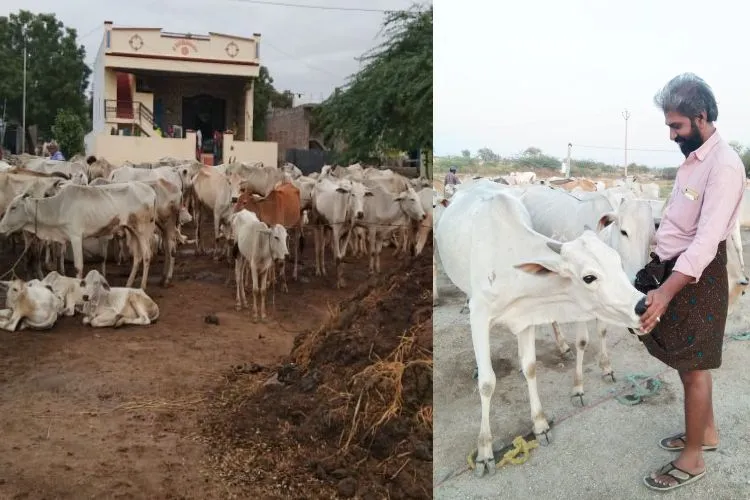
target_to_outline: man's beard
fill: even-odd
[[[682,152],[686,158],[692,152],[698,149],[704,142],[697,127],[692,119],[691,121],[691,131],[689,137],[683,137],[679,135],[676,136],[675,141],[679,146]]]

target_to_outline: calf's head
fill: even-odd
[[[288,243],[288,233],[285,227],[280,224],[275,224],[270,229],[270,246],[272,258],[277,262],[283,262],[289,254]]]
[[[19,301],[25,293],[28,285],[23,280],[17,279],[7,281],[0,281],[0,288],[5,289],[6,291],[6,308],[13,308],[18,307],[18,303]]]
[[[551,241],[546,244],[552,251],[539,258],[515,265],[515,267],[531,274],[543,275],[551,273],[568,280],[567,291],[580,309],[608,323],[627,328],[639,328],[642,303],[645,296],[633,287],[623,269],[619,255],[611,248],[597,237],[593,231],[587,230],[577,238],[565,243]]]

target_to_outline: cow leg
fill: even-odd
[[[235,260],[235,270],[236,292],[236,304],[235,309],[239,312],[243,306],[247,307],[246,299],[244,293],[244,281],[243,276],[244,258],[240,253]]]
[[[585,322],[579,322],[574,324],[576,331],[576,367],[574,377],[574,385],[572,394],[572,398],[579,397],[582,406],[586,406],[583,399],[584,390],[583,389],[583,364],[585,349],[588,343],[589,337],[587,325]]]
[[[315,276],[322,276],[321,261],[321,247],[323,243],[323,237],[322,233],[324,228],[317,226],[313,228],[314,243],[315,263]]]
[[[259,282],[259,275],[258,270],[255,263],[250,263],[250,270],[252,279],[253,301],[253,321],[256,322],[258,321],[258,308]]]
[[[134,298],[130,298],[129,301],[131,307],[136,313],[136,318],[128,318],[121,315],[120,319],[116,322],[115,327],[123,326],[123,324],[142,325],[149,325],[151,322],[147,309],[141,302]]]
[[[269,268],[267,268],[260,273],[260,304],[261,302],[260,311],[260,315],[261,321],[265,321],[267,319],[266,308],[266,299],[267,293],[269,272]],[[272,262],[270,269],[273,269],[274,264]]]
[[[609,356],[608,355],[606,338],[607,330],[607,325],[597,319],[596,326],[599,335],[600,343],[600,354],[599,365],[602,370],[602,377],[611,377],[612,382],[615,382],[615,379]]]
[[[57,247],[59,255],[58,254],[59,262],[58,261],[59,267],[58,272],[63,276],[65,276],[65,255],[67,248],[67,242],[64,241],[60,243],[59,242]]]
[[[437,270],[436,259],[434,253],[432,259],[433,277],[433,306],[437,305],[439,301],[438,295],[437,280]]]
[[[143,271],[140,288],[146,291],[151,260],[152,259],[150,235],[154,234],[155,228],[154,224],[149,225],[146,225],[145,230],[138,231],[138,235],[136,238],[140,248],[140,256],[143,263]]]
[[[139,269],[141,261],[141,252],[140,243],[137,241],[132,241],[138,237],[133,234],[129,233],[126,236],[126,241],[127,239],[129,249],[132,255],[132,263],[131,270],[130,274],[126,283],[126,288],[131,288],[133,284]]]
[[[43,279],[45,275],[42,269],[43,252],[44,250],[45,242],[36,238],[33,244],[35,248],[35,255],[34,264],[36,275],[38,279]]]
[[[108,257],[108,249],[110,240],[104,236],[99,238],[100,251],[102,255],[103,259],[102,264],[102,275],[106,280],[106,265]]]
[[[292,242],[295,248],[294,259],[293,276],[293,280],[296,281],[298,280],[298,271],[299,249],[300,243],[302,240],[302,229],[301,224],[299,228],[294,229]]]
[[[123,315],[118,314],[113,311],[104,311],[100,313],[95,315],[89,316],[89,322],[90,326],[95,327],[111,327],[115,326],[117,322]]]
[[[564,337],[560,331],[559,325],[556,321],[552,323],[553,336],[561,355],[565,356],[571,352],[571,348],[567,343]]]
[[[74,266],[76,273],[76,279],[83,279],[83,257],[82,238],[76,235],[70,237],[70,243],[72,248],[73,254]]]
[[[492,476],[496,470],[492,446],[492,437],[489,416],[490,416],[491,400],[496,386],[496,377],[491,362],[490,339],[490,320],[484,307],[477,307],[472,312],[470,322],[473,345],[478,374],[478,386],[481,404],[481,420],[476,461],[475,475],[481,477],[487,471]]]
[[[369,227],[367,233],[367,242],[369,247],[368,251],[369,255],[369,267],[368,271],[371,276],[375,273],[375,263],[377,247],[377,228],[373,227]]]
[[[534,428],[534,432],[540,444],[545,445],[550,442],[550,428],[547,420],[543,412],[538,392],[536,377],[535,326],[530,326],[518,334],[519,352],[524,375],[527,381],[530,403],[531,417]],[[541,436],[546,438],[542,441]]]
[[[200,203],[196,203],[194,212],[193,219],[195,226],[195,235],[194,233],[196,247],[195,251],[195,255],[201,255],[204,253],[203,250],[200,231],[202,220],[202,208]]]
[[[333,250],[335,261],[336,277],[337,275],[336,284],[337,289],[345,288],[346,284],[343,278],[343,257],[342,255],[346,248],[349,242],[349,236],[351,232],[348,233],[342,246],[340,239],[340,231],[337,227],[333,229],[332,241],[333,245]]]
[[[284,293],[288,293],[288,288],[285,270],[286,264],[285,260],[282,260],[279,265],[278,273],[280,277],[281,275],[282,290]],[[275,281],[274,279],[274,283],[275,285]]]
[[[12,332],[16,331],[19,323],[23,318],[16,310],[5,309],[0,312],[0,329]]]
[[[171,219],[164,226],[162,232],[162,242],[165,259],[163,274],[161,282],[161,286],[166,287],[170,284],[173,274],[177,242],[177,227]]]
[[[375,262],[375,270],[376,274],[380,274],[381,270],[380,263],[380,258],[382,250],[383,243],[382,240],[378,240],[377,242],[376,240]]]

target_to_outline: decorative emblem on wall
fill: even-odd
[[[130,37],[129,42],[130,47],[134,50],[137,51],[143,47],[143,39],[138,34],[134,34],[134,35]]]
[[[173,46],[173,51],[179,51],[181,55],[185,56],[189,54],[190,48],[194,52],[198,52],[198,47],[192,41],[182,39],[177,41]]]
[[[231,41],[225,48],[225,52],[226,52],[228,56],[233,58],[237,56],[239,52],[239,46],[233,41]]]

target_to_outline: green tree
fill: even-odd
[[[64,108],[79,118],[81,123],[88,123],[88,109],[85,93],[91,71],[84,62],[85,48],[77,43],[77,33],[75,29],[67,28],[52,14],[37,14],[21,9],[16,15],[0,16],[0,89],[0,95],[7,100],[7,119],[21,121],[22,115],[23,72],[23,49],[25,43],[27,50],[27,79],[26,120],[27,126],[37,124],[40,137],[48,137],[60,108]]]
[[[288,91],[280,92],[276,90],[273,84],[273,78],[271,77],[267,67],[261,66],[259,70],[259,77],[255,80],[253,94],[254,98],[253,107],[253,140],[258,141],[262,141],[266,140],[266,126],[269,104],[275,108],[291,108],[293,105],[293,94]]]
[[[466,159],[470,159],[471,158],[471,154],[470,150],[466,149],[465,149],[461,151],[461,155]]]
[[[84,126],[79,116],[75,113],[66,109],[61,109],[58,112],[54,123],[52,127],[52,132],[64,156],[69,158],[76,154],[84,153]]]
[[[488,163],[495,163],[499,161],[500,157],[490,149],[485,147],[478,150],[477,155],[483,162]]]
[[[431,159],[432,142],[433,72],[432,57],[433,9],[414,6],[409,11],[387,13],[383,26],[385,41],[362,57],[363,68],[350,78],[345,87],[336,90],[317,110],[318,120],[327,142],[337,143],[339,139],[347,147],[339,156],[340,161],[352,160],[371,161],[378,158],[384,150],[395,149],[406,151],[423,149],[428,151],[426,157]]]

